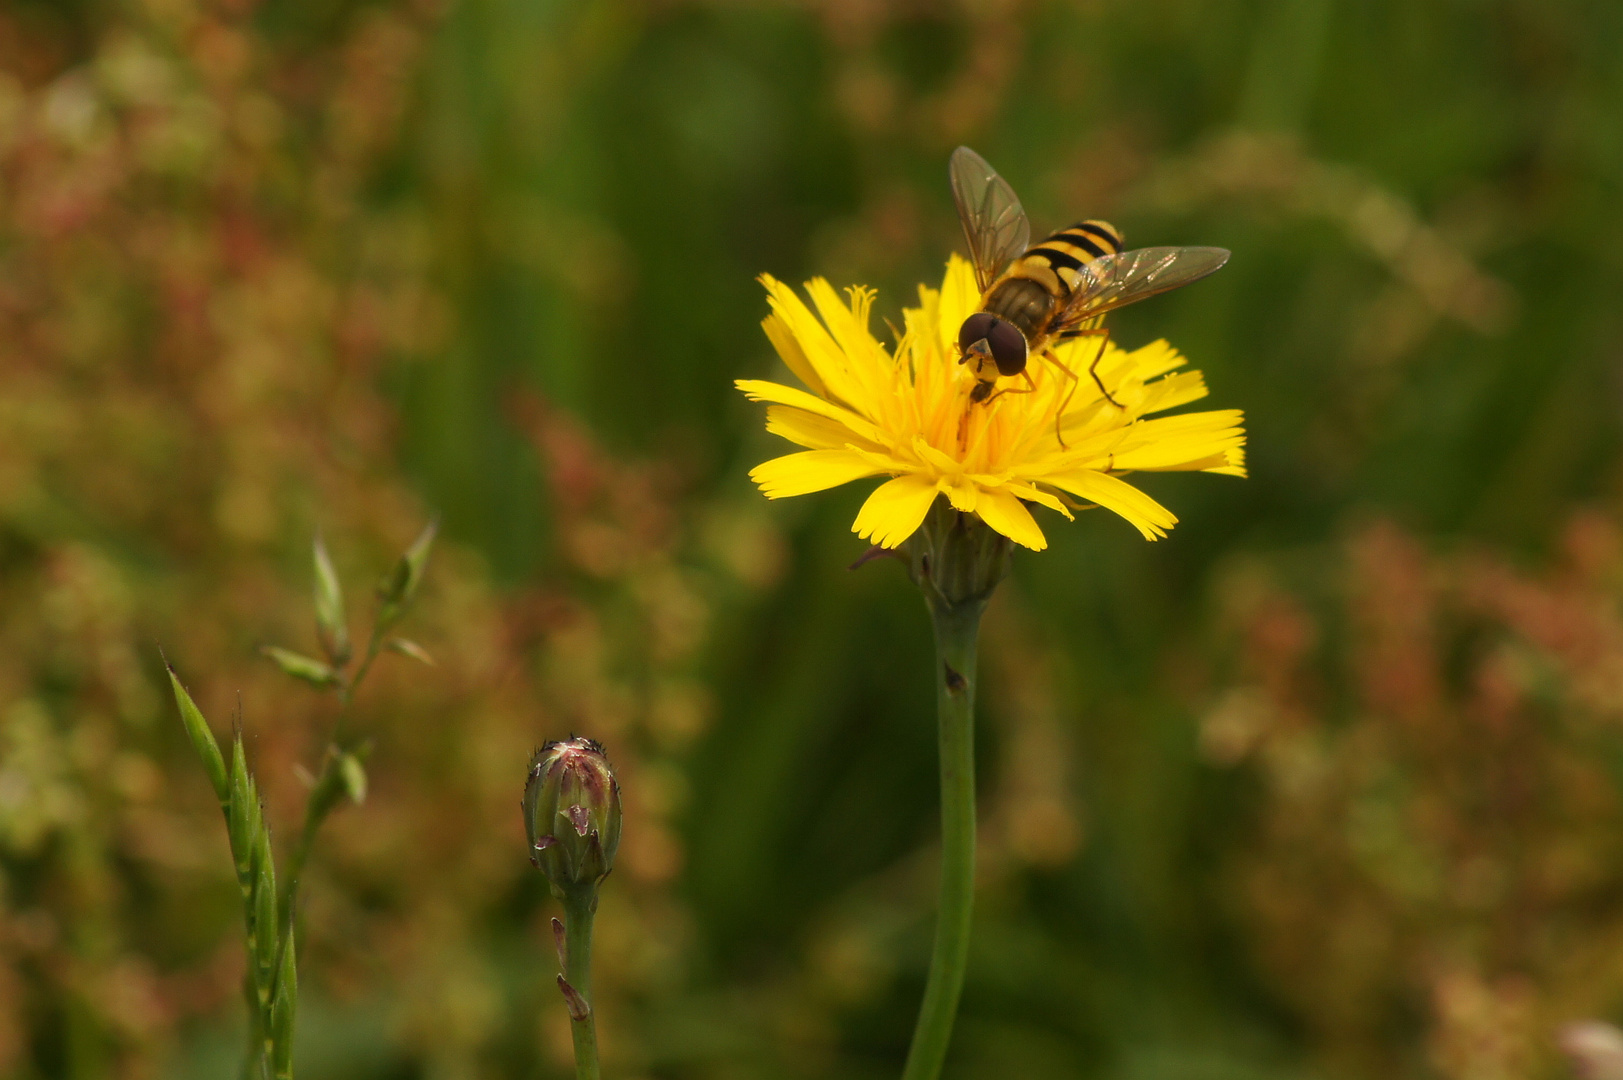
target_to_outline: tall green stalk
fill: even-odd
[[[978,630],[984,608],[1007,571],[1011,543],[972,515],[959,513],[939,499],[921,528],[904,547],[912,576],[921,589],[932,617],[936,650],[942,859],[937,918],[929,974],[902,1080],[936,1080],[942,1071],[967,970],[972,923],[976,834],[974,743],[974,708]]]
[[[976,680],[976,651],[980,611],[933,610],[937,665],[942,864],[937,919],[928,981],[903,1075],[904,1080],[930,1080],[941,1073],[967,969],[972,920],[976,833],[973,700]]]
[[[592,998],[591,975],[591,950],[596,901],[596,886],[564,899],[566,942],[562,979],[570,1015],[577,1080],[601,1080],[594,1008],[590,1005]]]

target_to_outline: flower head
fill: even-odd
[[[622,813],[619,786],[601,744],[589,738],[573,738],[549,743],[536,752],[531,762],[521,805],[531,850],[531,862],[544,872],[556,891],[563,893],[575,889],[593,889],[611,870],[620,838]]]
[[[938,495],[1023,546],[1039,551],[1048,545],[1027,504],[1038,503],[1071,518],[1071,509],[1090,504],[1108,508],[1132,523],[1148,540],[1162,537],[1178,520],[1169,510],[1119,477],[1128,472],[1192,470],[1244,476],[1242,413],[1235,409],[1148,417],[1205,397],[1207,390],[1199,371],[1179,371],[1185,359],[1163,340],[1129,352],[1107,343],[1095,371],[1110,394],[1106,398],[1088,372],[1100,348],[1097,336],[1059,343],[1054,354],[1076,379],[1037,355],[1027,365],[1033,389],[1021,378],[1000,379],[999,393],[983,404],[970,401],[975,376],[958,359],[956,343],[962,321],[977,309],[979,295],[970,265],[955,254],[939,291],[920,286],[920,307],[905,310],[905,327],[893,349],[887,349],[868,328],[873,291],[853,287],[846,303],[824,279],[807,283],[815,313],[788,286],[764,275],[773,313],[762,324],[775,349],[807,391],[763,380],[739,380],[736,385],[753,400],[769,402],[767,429],[808,449],[769,460],[750,474],[770,499],[810,493],[868,477],[889,476],[864,502],[852,529],[885,549],[897,547],[917,530]]]

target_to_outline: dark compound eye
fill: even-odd
[[[1025,369],[1027,358],[1027,343],[1021,331],[1011,323],[988,312],[977,312],[968,317],[962,325],[959,342],[960,348],[966,355],[977,342],[984,341],[1001,375],[1016,375]]]
[[[1027,343],[1025,337],[1016,326],[995,316],[986,336],[999,371],[1002,376],[1016,375],[1024,370],[1027,360]]]
[[[991,325],[998,320],[995,316],[987,312],[978,312],[969,316],[962,325],[960,333],[959,344],[962,353],[967,354],[972,346],[977,342],[986,339]]]

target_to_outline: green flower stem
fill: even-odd
[[[976,830],[973,706],[976,681],[976,648],[982,604],[951,605],[932,603],[937,666],[942,863],[937,922],[927,984],[902,1080],[935,1080],[943,1068],[967,968],[972,923]]]
[[[335,743],[342,734],[343,721],[347,717],[348,707],[355,693],[381,651],[384,629],[381,625],[374,625],[367,648],[353,676],[341,682],[338,688],[338,695],[342,708],[334,736]]]
[[[944,498],[938,498],[918,530],[899,550],[932,615],[937,657],[935,673],[938,695],[942,833],[942,874],[931,968],[902,1080],[935,1080],[941,1074],[966,973],[972,920],[976,831],[973,708],[976,684],[976,649],[981,614],[1008,570],[1012,543],[974,515],[955,511]]]
[[[571,1026],[576,1065],[576,1080],[601,1080],[591,983],[591,950],[597,891],[594,886],[564,897],[566,954],[564,978],[587,1006],[584,1017],[578,1017],[571,1011]]]

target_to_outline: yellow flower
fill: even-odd
[[[1026,504],[1038,503],[1071,518],[1071,509],[1091,504],[1113,510],[1153,541],[1178,520],[1156,501],[1118,477],[1126,472],[1192,470],[1245,476],[1241,411],[1219,410],[1144,419],[1207,395],[1199,371],[1177,371],[1186,360],[1163,340],[1129,352],[1108,344],[1096,371],[1120,407],[1106,399],[1086,371],[1099,349],[1098,338],[1083,337],[1057,346],[1055,353],[1077,380],[1035,355],[1028,366],[1036,391],[999,393],[983,405],[969,400],[975,380],[967,365],[959,364],[956,343],[961,323],[978,306],[979,296],[970,264],[954,254],[940,291],[920,286],[921,307],[905,310],[905,328],[893,351],[881,344],[868,329],[873,291],[853,287],[847,303],[821,278],[806,285],[817,315],[785,284],[763,275],[773,312],[762,325],[781,358],[810,392],[759,379],[736,381],[751,400],[769,402],[767,429],[808,450],[768,460],[750,473],[769,499],[805,494],[872,476],[891,476],[868,497],[852,530],[885,549],[899,546],[919,527],[938,494],[1022,546],[1041,551],[1048,543]],[[1025,390],[1024,378],[1000,379],[999,389]]]

